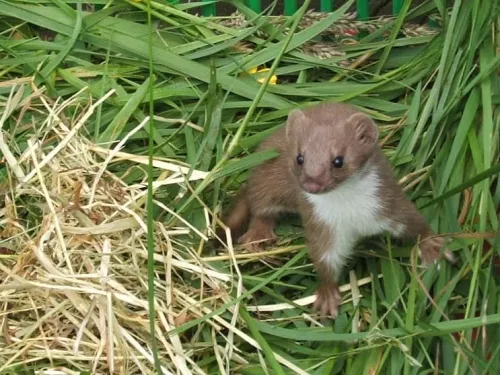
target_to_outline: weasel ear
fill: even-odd
[[[287,120],[286,127],[286,138],[288,139],[295,134],[297,134],[297,130],[303,125],[306,118],[304,112],[298,109],[295,109],[290,112],[289,113]]]
[[[379,132],[377,126],[371,117],[365,114],[361,113],[356,113],[349,118],[347,122],[351,128],[354,132],[354,136],[359,145],[361,145],[364,147],[370,148],[374,147],[377,142],[379,136]]]

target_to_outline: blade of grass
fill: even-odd
[[[154,130],[155,126],[154,115],[153,84],[154,71],[153,62],[154,59],[152,37],[154,34],[152,24],[150,1],[148,7],[147,13],[148,19],[148,25],[150,29],[149,36],[150,39],[149,44],[150,47],[148,52],[149,68],[148,86],[150,97],[149,108],[150,118],[149,122],[148,157],[148,182],[147,205],[147,247],[148,253],[147,262],[148,278],[147,276],[148,286],[148,292],[149,326],[151,338],[150,344],[153,356],[155,369],[158,374],[163,374],[158,353],[156,333],[155,289],[155,261],[154,257],[155,253],[155,237],[154,233],[155,227],[155,223],[153,215],[153,184],[154,180],[153,173],[154,141]],[[141,93],[136,96],[141,96],[145,93]],[[144,91],[147,86],[143,84]]]
[[[154,92],[153,87],[155,82],[151,82],[151,75],[142,83],[135,93],[132,94],[126,104],[123,106],[118,114],[103,132],[99,136],[96,143],[105,143],[111,146],[112,143],[117,140],[123,131],[124,128],[139,105],[149,92],[150,102],[155,102],[151,98]]]
[[[398,4],[400,5],[396,21],[392,29],[390,37],[387,46],[384,50],[375,69],[375,75],[379,75],[382,70],[393,47],[393,44],[396,39],[401,28],[404,20],[408,12],[409,8],[411,4],[411,0],[405,0],[403,4]]]
[[[422,208],[430,206],[440,202],[459,193],[472,186],[491,177],[500,172],[500,163],[497,163],[487,170],[485,170],[464,182],[464,183],[454,187],[445,192],[439,196],[435,198],[420,206]]]
[[[473,318],[453,320],[435,323],[431,326],[426,324],[420,323],[416,325],[413,331],[409,332],[402,328],[398,328],[381,330],[377,333],[391,338],[404,338],[410,335],[425,337],[433,337],[447,335],[451,333],[483,326],[491,324],[496,324],[500,323],[500,314],[491,314],[491,315]],[[367,332],[344,334],[338,334],[330,332],[328,328],[318,329],[288,329],[274,326],[257,320],[255,324],[260,331],[267,334],[281,338],[299,341],[321,341],[336,342],[338,341],[351,342],[368,339],[373,333]]]
[[[240,306],[240,314],[243,319],[246,323],[254,339],[258,342],[261,347],[263,352],[273,371],[273,374],[285,374],[282,368],[279,364],[275,357],[272,349],[268,343],[265,339],[260,333],[256,327],[254,319],[250,315],[246,309],[242,306]]]

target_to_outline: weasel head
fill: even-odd
[[[334,103],[326,103],[304,110],[292,110],[287,118],[286,130],[287,150],[286,155],[288,168],[303,190],[312,194],[321,194],[331,191],[364,168],[369,161],[377,145],[379,132],[375,123],[369,116],[346,104]]]

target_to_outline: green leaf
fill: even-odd
[[[124,128],[129,121],[131,117],[143,100],[148,92],[152,78],[148,77],[139,87],[122,108],[118,114],[98,138],[97,142],[111,145],[115,141],[119,138],[122,133]]]

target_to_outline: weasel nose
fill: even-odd
[[[318,182],[312,181],[308,180],[310,181],[305,181],[303,184],[303,189],[309,193],[315,194],[323,190],[324,186]]]

